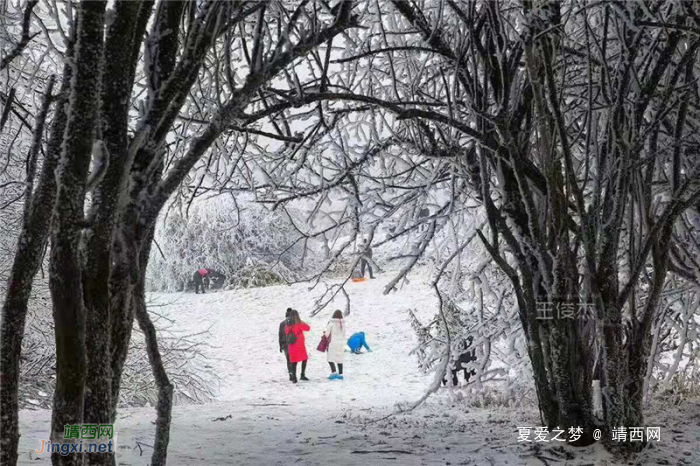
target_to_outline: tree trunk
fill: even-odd
[[[669,250],[673,229],[670,221],[662,230],[652,252],[653,268],[652,282],[642,315],[641,321],[636,328],[636,333],[629,337],[628,348],[629,373],[625,388],[625,394],[629,407],[626,421],[628,426],[644,426],[644,417],[643,408],[645,389],[645,383],[647,371],[652,369],[647,364],[653,364],[653,359],[650,359],[651,349],[653,337],[652,330],[653,317],[661,301],[663,286],[666,280],[669,261]],[[632,318],[637,319],[635,310],[632,311]]]
[[[13,262],[8,289],[3,305],[0,327],[0,419],[0,430],[3,434],[0,440],[0,465],[16,465],[19,436],[18,419],[18,395],[20,372],[20,358],[29,300],[35,275],[40,265],[47,242],[55,196],[55,180],[53,172],[55,168],[58,155],[58,146],[54,137],[45,158],[40,179],[35,191],[29,188],[34,185],[34,172],[28,173],[27,185],[22,228]],[[37,116],[32,147],[28,158],[35,161],[41,146],[45,121],[51,100],[53,77],[47,87],[41,111]],[[53,133],[62,134],[65,118],[55,117],[53,125]],[[57,114],[61,112],[65,99],[59,98]],[[69,75],[64,76],[63,91],[68,87]]]
[[[120,212],[120,224],[113,242],[113,262],[110,280],[110,330],[112,386],[112,420],[116,419],[116,415],[121,379],[132,333],[134,317],[134,289],[140,278],[134,274],[138,263],[138,255],[139,245],[137,236],[138,206],[143,180],[138,176],[137,183],[132,182],[128,190],[122,189],[130,198],[125,210]],[[151,77],[151,86],[161,86],[174,70],[178,47],[178,34],[181,15],[186,6],[186,2],[160,2],[153,27],[155,31],[166,30],[171,32],[159,36],[155,33],[159,50],[155,53],[156,63],[155,69],[162,73]],[[138,146],[138,141],[126,141],[126,130],[128,126],[124,124],[119,134],[115,134],[114,153],[120,150],[119,165],[126,164],[124,176],[146,169],[141,166],[134,171],[134,151],[131,145]],[[139,44],[149,21],[153,7],[154,0],[141,2],[133,36],[135,44]],[[139,53],[139,47],[135,45],[132,49],[130,73],[125,88],[132,89]],[[129,105],[128,94],[122,101],[122,108],[115,104],[113,120],[118,121],[118,115],[123,112],[128,117]],[[119,93],[121,85],[105,80],[106,85],[113,86],[111,94]],[[113,54],[118,55],[123,48],[116,42]],[[118,72],[119,68],[115,67],[114,72]]]
[[[581,351],[581,344],[577,321],[564,319],[558,319],[552,327],[552,355],[554,371],[552,375],[556,385],[559,410],[559,425],[565,428],[572,427],[582,427],[587,436],[582,441],[592,443],[592,415],[590,377],[590,369]]]
[[[57,190],[55,226],[52,242],[50,269],[50,287],[52,296],[56,346],[56,385],[53,410],[51,439],[55,441],[62,441],[65,425],[82,424],[86,372],[85,329],[85,312],[83,300],[81,242],[82,229],[84,225],[84,205],[87,176],[92,153],[92,145],[98,107],[102,60],[105,1],[90,1],[81,4],[76,46],[76,52],[68,118],[63,144],[64,149],[57,173]],[[83,462],[80,454],[72,453],[64,456],[58,453],[52,453],[53,465],[79,465]]]
[[[140,327],[144,334],[148,356],[158,390],[156,429],[153,454],[151,460],[151,466],[162,466],[166,464],[171,421],[173,387],[166,372],[158,346],[156,330],[148,314],[145,297],[145,279],[148,260],[155,228],[151,227],[149,234],[140,254],[140,279],[134,291],[134,309]]]
[[[110,421],[114,422],[116,418],[123,367],[126,361],[133,327],[134,314],[133,303],[133,289],[129,272],[128,265],[124,259],[123,249],[126,247],[120,238],[115,243],[114,252],[115,260],[110,281],[110,344],[111,354],[110,363],[112,376],[111,397],[112,403]]]
[[[113,20],[109,26],[105,42],[105,71],[102,77],[102,108],[100,121],[103,149],[102,157],[93,163],[93,179],[102,174],[92,194],[92,204],[89,219],[92,224],[91,234],[85,238],[85,259],[83,281],[86,312],[86,344],[88,349],[85,407],[85,422],[93,424],[108,424],[113,422],[116,406],[111,397],[119,392],[111,386],[120,382],[121,376],[115,380],[112,362],[111,334],[112,314],[110,291],[110,282],[114,259],[115,230],[126,195],[126,183],[133,158],[128,149],[128,125],[130,96],[133,85],[132,62],[137,60],[132,46],[124,46],[133,42],[134,35],[143,35],[145,24],[138,21],[141,2],[116,2]],[[114,460],[113,455],[101,453],[86,454],[87,465],[110,465]],[[117,353],[126,355],[119,345]],[[129,293],[128,285],[125,291]],[[128,338],[125,343],[128,348]]]

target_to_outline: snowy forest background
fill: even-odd
[[[119,407],[155,405],[159,418],[152,464],[165,464],[171,403],[208,401],[215,378],[194,335],[173,335],[155,307],[148,308],[147,291],[184,291],[195,269],[208,266],[226,274],[230,289],[307,281],[319,295],[311,315],[323,312],[335,297],[348,297],[345,289],[362,252],[358,239],[369,239],[377,262],[392,277],[384,293],[396,292],[415,270],[427,270],[440,305],[431,321],[422,321],[407,309],[421,344],[412,350],[423,370],[436,372],[427,394],[436,392],[467,338],[474,338],[476,377],[453,396],[473,403],[538,404],[545,425],[617,426],[643,424],[645,406],[656,396],[678,403],[700,394],[700,237],[699,91],[697,86],[700,8],[687,2],[471,1],[304,1],[76,2],[10,0],[1,4],[0,133],[0,284],[2,297],[2,465],[16,463],[19,407],[52,407],[54,424],[113,421]],[[588,320],[539,320],[541,302],[594,303],[595,312]],[[55,464],[80,464],[71,456],[54,458]],[[95,456],[86,461],[106,465],[112,459]]]

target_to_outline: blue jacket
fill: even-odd
[[[351,350],[351,351],[355,352],[359,351],[362,347],[366,347],[367,351],[371,351],[365,340],[365,332],[359,332],[352,335],[348,340],[347,344]]]

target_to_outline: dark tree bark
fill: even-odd
[[[63,151],[57,174],[57,191],[54,230],[52,240],[50,267],[50,287],[52,296],[56,346],[56,385],[53,410],[51,439],[62,440],[65,425],[82,424],[86,368],[85,329],[85,310],[83,301],[81,240],[82,230],[85,225],[84,214],[85,189],[92,152],[96,117],[98,113],[99,94],[103,53],[103,40],[105,1],[90,1],[81,4],[78,23],[74,71],[71,89],[69,113],[63,143]],[[73,453],[64,456],[53,452],[51,461],[56,465],[81,465],[82,455]]]
[[[128,150],[129,156],[126,176],[132,180],[129,190],[123,189],[126,208],[119,213],[120,221],[113,247],[114,260],[110,281],[110,314],[111,369],[113,380],[112,398],[112,419],[116,419],[116,410],[123,367],[126,360],[133,325],[135,310],[135,291],[142,279],[141,274],[145,272],[146,263],[139,267],[139,250],[143,249],[145,239],[139,237],[140,223],[141,192],[145,189],[143,172],[147,171],[150,160],[144,157],[134,166],[134,155],[139,141],[132,141],[119,150]],[[161,2],[156,16],[154,30],[161,29],[171,31],[150,47],[158,47],[158,52],[151,51],[156,57],[156,67],[157,73],[151,76],[149,83],[157,88],[161,86],[174,70],[178,47],[178,33],[182,16],[186,6],[186,2]],[[139,27],[134,39],[140,39],[144,32],[154,2],[144,2],[139,13]],[[134,61],[131,78],[133,84]],[[133,59],[138,58],[138,54],[134,54]]]
[[[18,420],[18,393],[20,373],[20,357],[28,307],[34,277],[39,267],[46,246],[51,219],[52,198],[56,195],[53,174],[57,159],[55,150],[45,159],[40,181],[34,189],[37,158],[42,144],[44,128],[52,97],[54,79],[52,75],[45,91],[44,100],[33,130],[34,137],[28,158],[29,166],[26,182],[23,222],[11,272],[8,290],[3,304],[0,328],[0,410],[0,430],[2,434],[0,441],[0,465],[13,465],[17,464],[19,435]],[[61,130],[58,118],[54,123],[54,131]],[[58,108],[62,108],[61,100],[66,100],[59,97]]]
[[[113,263],[110,273],[109,289],[110,311],[110,363],[112,379],[112,391],[111,395],[112,407],[110,418],[113,423],[116,419],[116,414],[123,368],[128,354],[128,349],[133,325],[132,284],[128,258],[121,222],[123,213],[120,208],[120,218],[114,237],[112,245],[112,253]],[[133,85],[135,73],[144,33],[152,13],[153,1],[143,1],[138,12],[137,23],[133,32],[130,63],[129,77],[130,89]],[[115,153],[120,153],[121,149],[120,145],[121,135],[115,142]],[[130,168],[134,158],[127,152],[127,160]],[[123,150],[129,151],[130,143],[126,140]],[[121,114],[117,111],[116,116]]]
[[[129,104],[134,77],[133,72],[138,55],[134,53],[133,48],[139,49],[145,26],[145,21],[139,21],[139,14],[142,8],[150,10],[153,2],[118,1],[115,6],[114,18],[107,31],[104,50],[105,69],[102,78],[100,123],[102,159],[94,162],[91,178],[96,185],[92,193],[92,205],[88,217],[89,233],[83,237],[85,256],[83,271],[83,289],[86,314],[86,347],[90,349],[87,358],[87,370],[84,421],[93,424],[107,424],[113,422],[114,406],[112,395],[118,396],[118,389],[113,389],[114,380],[112,368],[111,327],[111,315],[110,282],[113,259],[114,234],[120,215],[119,207],[125,200],[125,188],[133,156],[129,153],[127,136]],[[94,453],[86,455],[87,465],[111,465],[114,459],[107,454]],[[125,352],[119,347],[115,349],[120,354]]]

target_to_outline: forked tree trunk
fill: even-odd
[[[52,239],[50,270],[50,287],[52,296],[56,346],[56,384],[53,409],[51,438],[57,441],[62,440],[65,426],[83,423],[83,411],[86,370],[85,327],[85,312],[83,300],[81,238],[83,233],[85,189],[92,152],[95,124],[98,108],[102,60],[105,2],[101,1],[82,2],[79,15],[73,76],[68,117],[63,143],[63,152],[57,175],[57,191],[54,233]],[[58,453],[52,453],[53,465],[82,465],[82,454],[70,453],[64,456]]]
[[[122,193],[129,199],[125,210],[120,210],[119,225],[116,230],[113,244],[112,265],[109,288],[110,298],[110,329],[112,392],[112,420],[116,419],[116,414],[124,365],[126,360],[133,327],[135,313],[134,304],[134,291],[142,277],[134,275],[139,261],[138,217],[140,194],[144,188],[142,172],[148,168],[143,166],[133,166],[134,153],[129,153],[130,146],[125,140],[123,145],[117,141],[109,152],[122,155],[116,159],[118,164],[126,163],[129,167],[128,175],[136,175],[137,183],[132,183],[128,191],[125,186]],[[152,85],[158,87],[168,79],[174,70],[178,49],[178,34],[180,21],[186,6],[186,2],[160,2],[154,22],[154,30],[167,30],[171,32],[158,37],[159,52],[155,54],[157,72],[151,77]],[[134,41],[139,47],[133,47],[131,61],[128,89],[132,87],[142,37],[151,16],[154,0],[142,1],[134,33]],[[128,117],[129,103],[126,97],[124,107],[120,110],[116,108],[112,119],[105,115],[105,121],[119,121],[119,113],[125,111]],[[114,86],[112,93],[119,93],[119,86],[110,83],[105,85]],[[126,138],[125,130],[116,140]],[[115,54],[119,54],[119,44],[115,44]],[[145,270],[146,262],[140,270]],[[125,120],[123,130],[127,128]]]
[[[121,340],[114,341],[118,345],[113,351],[111,336],[112,312],[125,312],[123,308],[111,309],[110,283],[114,260],[113,253],[117,223],[121,217],[121,207],[126,199],[126,186],[132,159],[128,149],[128,121],[131,89],[133,85],[132,61],[136,61],[135,47],[127,45],[133,41],[133,37],[142,35],[145,28],[145,21],[139,18],[141,2],[117,2],[112,20],[107,30],[105,45],[105,71],[102,77],[100,126],[104,153],[101,160],[97,160],[92,167],[102,166],[91,175],[95,178],[101,169],[101,176],[92,193],[92,204],[90,213],[91,231],[84,239],[85,260],[83,281],[86,312],[86,343],[88,348],[85,408],[84,418],[86,423],[97,424],[113,423],[116,403],[112,401],[112,396],[118,396],[118,388],[112,388],[122,380],[114,377],[112,362],[114,352],[125,355]],[[115,460],[112,454],[90,453],[86,455],[87,465],[111,465]],[[148,1],[145,6],[150,10],[151,5]],[[128,339],[122,343],[128,346]]]
[[[127,181],[133,160],[133,154],[129,153],[130,142],[127,136],[131,89],[133,88],[134,76],[141,50],[142,38],[152,12],[154,0],[147,0],[142,2],[119,2],[115,12],[115,19],[108,31],[105,47],[105,69],[102,92],[104,102],[101,123],[110,162],[103,181],[98,187],[103,212],[96,214],[96,221],[103,222],[102,235],[111,247],[108,262],[103,257],[103,264],[109,264],[108,300],[109,316],[108,332],[104,337],[109,340],[109,352],[106,356],[106,363],[110,368],[111,379],[110,408],[109,418],[111,423],[115,422],[123,369],[127,356],[133,325],[133,309],[132,305],[133,279],[123,234],[121,205],[125,202]],[[131,43],[131,47],[123,47],[125,42]],[[104,292],[104,282],[100,285]]]
[[[625,395],[629,408],[627,412],[626,426],[644,427],[644,412],[643,408],[644,400],[646,375],[648,370],[652,370],[647,366],[654,363],[650,357],[653,338],[652,328],[655,312],[661,304],[663,286],[665,282],[669,263],[669,251],[673,229],[672,223],[668,223],[662,230],[652,252],[653,273],[651,286],[642,313],[641,321],[636,327],[627,344],[628,372],[625,388]]]

